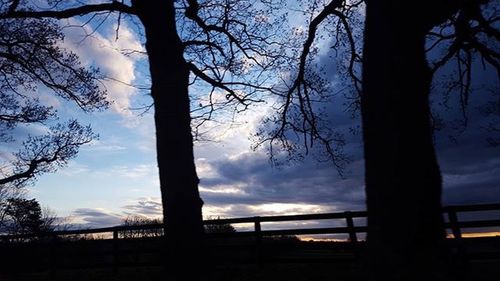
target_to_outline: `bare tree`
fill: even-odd
[[[283,17],[274,18],[269,15],[281,7],[277,1],[220,0],[148,1],[132,0],[130,5],[116,1],[105,1],[96,4],[79,2],[76,7],[57,1],[47,1],[48,9],[42,9],[14,1],[4,1],[7,10],[0,15],[0,19],[53,18],[60,19],[89,14],[117,12],[119,23],[123,14],[137,17],[142,25],[149,64],[156,131],[157,153],[165,228],[169,251],[172,257],[169,261],[174,263],[171,272],[173,278],[181,280],[198,280],[199,270],[184,271],[179,264],[199,265],[203,230],[201,208],[203,203],[199,196],[198,182],[193,155],[193,139],[191,125],[189,85],[202,82],[209,94],[196,113],[202,121],[210,118],[215,110],[222,106],[234,105],[235,111],[243,110],[250,104],[261,100],[259,95],[266,91],[273,91],[267,79],[273,68],[280,65],[284,45],[277,30]]]
[[[320,99],[324,91],[314,80],[308,77],[308,57],[314,54],[311,47],[321,26],[332,20],[344,34],[334,39],[346,38],[349,61],[346,74],[352,77],[354,87],[359,94],[355,101],[361,108],[365,166],[365,177],[368,214],[369,280],[421,280],[427,278],[434,280],[449,280],[456,277],[450,270],[441,207],[441,175],[434,148],[432,115],[429,103],[429,98],[433,74],[442,67],[453,60],[457,63],[458,75],[449,90],[458,90],[462,109],[466,106],[471,89],[472,70],[471,63],[474,56],[478,56],[498,72],[500,56],[498,52],[498,5],[491,1],[423,1],[412,3],[401,1],[352,1],[332,0],[321,6],[318,1],[313,1],[319,11],[311,14],[308,33],[301,56],[301,61],[279,114],[280,125],[271,134],[268,140],[285,142],[291,131],[303,135],[306,145],[316,141],[324,144],[335,165],[341,168],[339,155],[332,145],[343,144],[321,129],[314,101]],[[350,24],[351,10],[367,5],[362,56],[352,31],[354,26]],[[429,63],[426,59],[427,51],[444,46],[444,53]],[[362,62],[362,80],[356,66],[358,62]],[[432,42],[426,46],[426,40],[430,37]]]

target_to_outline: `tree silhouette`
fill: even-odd
[[[429,98],[433,74],[447,63],[456,58],[459,71],[454,84],[462,97],[460,106],[464,106],[471,91],[471,61],[474,55],[482,56],[483,61],[500,71],[500,55],[495,47],[498,43],[499,33],[495,26],[499,22],[494,1],[423,1],[412,3],[401,1],[341,1],[333,0],[311,16],[307,38],[302,53],[301,62],[279,113],[280,126],[273,131],[268,139],[272,142],[286,142],[288,131],[298,132],[311,142],[323,143],[336,166],[342,168],[342,151],[334,148],[343,141],[333,134],[323,131],[314,102],[321,98],[324,90],[307,68],[313,42],[321,25],[331,19],[337,28],[335,34],[337,42],[345,40],[348,56],[346,72],[353,80],[355,90],[358,94],[353,104],[361,107],[365,165],[365,178],[368,215],[368,280],[421,280],[427,278],[434,280],[450,280],[457,277],[450,270],[441,207],[442,182],[433,142],[433,126]],[[362,57],[352,29],[353,11],[366,4],[366,12]],[[430,64],[426,61],[426,51],[444,45],[444,54]],[[428,36],[434,37],[431,47],[425,45]],[[362,62],[362,80],[356,64]]]
[[[160,237],[164,235],[163,228],[153,229],[145,229],[125,230],[120,232],[119,235],[124,238],[133,238],[156,237]],[[138,226],[159,225],[162,223],[162,220],[157,218],[150,218],[145,216],[137,215],[130,215],[122,220],[122,225],[127,226]]]
[[[499,71],[499,53],[488,47],[483,38],[491,35],[498,42],[498,33],[493,27],[497,19],[485,20],[483,13],[487,12],[486,1],[438,1],[425,8],[419,5],[418,9],[425,17],[409,16],[403,12],[408,6],[392,1],[381,1],[376,3],[367,2],[367,19],[365,29],[363,61],[363,92],[361,98],[365,153],[367,202],[369,214],[369,244],[372,254],[372,270],[379,279],[394,280],[399,276],[404,276],[408,280],[419,280],[431,276],[435,280],[447,280],[454,278],[447,268],[447,254],[441,206],[442,179],[433,144],[433,128],[429,98],[433,73],[450,58],[463,50],[471,56],[475,52]],[[443,59],[430,66],[426,59],[426,37],[434,27],[451,22],[454,28],[452,48],[448,49]],[[470,73],[472,69],[470,61],[460,62],[469,74],[465,80],[460,72],[457,78],[463,86],[459,94],[467,97],[470,93]],[[398,230],[406,234],[388,238]],[[399,216],[391,210],[403,210]],[[389,43],[381,48],[380,40]],[[412,26],[400,24],[412,21]],[[397,264],[400,270],[393,270]]]
[[[281,5],[272,1],[225,0],[147,1],[132,0],[130,5],[115,1],[108,1],[98,4],[84,3],[79,6],[65,6],[59,1],[46,1],[49,8],[41,10],[33,6],[21,5],[19,1],[4,1],[8,9],[1,15],[0,19],[53,18],[59,19],[100,12],[119,12],[119,21],[122,14],[138,16],[144,30],[145,42],[149,65],[156,131],[156,144],[165,228],[171,277],[180,280],[197,280],[201,270],[184,270],[182,264],[199,265],[200,253],[203,231],[201,208],[203,203],[199,196],[198,182],[193,155],[193,139],[191,127],[189,84],[201,81],[210,89],[207,101],[198,110],[201,123],[212,116],[215,109],[232,105],[235,111],[244,110],[249,104],[260,101],[259,95],[265,91],[273,91],[265,80],[274,67],[278,67],[284,57],[276,28],[280,25],[269,17],[270,13],[278,9]],[[190,82],[190,73],[196,78]],[[238,79],[244,75],[245,79]]]
[[[50,217],[44,215],[40,206],[37,200],[35,199],[11,198],[4,202],[0,202],[0,232],[10,234],[38,234],[42,232],[52,231],[54,227],[54,218]]]
[[[27,182],[35,180],[38,175],[49,172],[54,172],[57,168],[65,165],[69,160],[77,155],[80,146],[88,143],[95,138],[89,126],[84,127],[75,120],[71,120],[66,124],[59,124],[50,128],[49,133],[45,135],[33,137],[29,137],[23,144],[24,148],[14,154],[15,158],[2,178],[0,178],[0,185],[12,185],[15,187],[23,187]]]
[[[47,125],[57,119],[56,111],[53,107],[41,104],[39,100],[39,92],[47,89],[60,98],[74,102],[86,112],[107,107],[105,93],[98,84],[99,71],[82,68],[76,55],[58,46],[63,39],[60,27],[50,20],[30,19],[1,19],[0,25],[0,142],[7,144],[16,141],[24,147],[3,160],[0,172],[0,199],[13,197],[18,193],[20,188],[31,182],[40,174],[55,171],[76,155],[80,146],[89,142],[96,137],[89,127],[82,126],[74,120],[51,126],[43,136],[29,136],[22,144],[14,129],[20,125],[40,124]],[[1,13],[6,12],[5,0],[1,2]]]

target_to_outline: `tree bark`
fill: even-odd
[[[434,148],[430,116],[429,98],[431,78],[425,55],[425,37],[427,30],[423,23],[419,26],[419,17],[426,17],[419,13],[408,12],[406,1],[392,0],[367,1],[364,42],[363,69],[363,93],[361,98],[364,148],[365,158],[365,175],[368,217],[368,264],[369,280],[449,280],[445,234],[441,209],[441,175]],[[408,13],[416,15],[413,19]]]
[[[152,85],[150,90],[154,101],[156,133],[157,154],[167,247],[167,271],[172,280],[198,280],[200,271],[198,267],[201,263],[203,231],[201,208],[203,204],[199,194],[198,187],[199,180],[196,172],[193,151],[193,140],[191,132],[190,102],[188,93],[189,75],[188,66],[183,56],[183,46],[177,32],[175,18],[174,1],[165,0],[159,1],[138,1],[133,1],[133,6],[144,26],[146,38],[146,48],[149,58]]]

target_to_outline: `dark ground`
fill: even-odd
[[[50,247],[46,244],[21,244],[14,247],[0,247],[0,281],[115,281],[134,281],[163,280],[164,273],[162,268],[158,263],[159,252],[154,250],[160,247],[158,239],[121,240],[119,247],[121,256],[115,260],[121,263],[113,275],[112,258],[113,243],[103,240],[62,242],[56,247]],[[313,281],[324,280],[347,281],[356,280],[360,270],[349,243],[329,242],[269,241],[264,243],[261,252],[261,265],[256,265],[256,245],[243,245],[225,240],[216,245],[207,261],[205,281]],[[500,237],[486,238],[464,239],[464,245],[469,259],[466,281],[500,281]],[[48,260],[51,255],[58,257],[57,262],[58,268],[51,266]],[[359,244],[361,254],[364,245]]]

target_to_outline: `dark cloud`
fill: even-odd
[[[107,227],[121,224],[123,218],[119,215],[115,214],[99,209],[85,208],[79,208],[74,211],[72,215],[75,218],[83,221],[83,224],[79,224],[80,227],[87,228],[92,228]]]
[[[474,68],[473,91],[470,96],[464,112],[461,107],[458,93],[453,93],[448,103],[434,106],[434,110],[444,121],[444,128],[436,133],[436,149],[443,176],[444,193],[443,202],[447,204],[463,204],[496,203],[500,202],[500,152],[499,148],[491,145],[487,140],[491,138],[499,139],[500,133],[488,130],[488,124],[497,123],[500,112],[488,112],[492,102],[498,101],[500,85],[494,71],[490,68],[483,69],[477,65]],[[439,97],[439,91],[444,89],[438,85],[433,94]],[[437,77],[442,79],[446,77]]]
[[[277,168],[271,166],[266,155],[259,153],[246,153],[230,159],[220,160],[210,164],[216,172],[216,178],[201,178],[201,186],[213,192],[203,192],[202,196],[206,203],[218,206],[225,204],[243,204],[254,205],[274,203],[289,203],[312,204],[334,207],[341,210],[361,209],[364,202],[364,197],[362,175],[359,171],[360,161],[351,163],[348,168],[350,177],[346,178],[341,178],[333,167],[327,163],[318,163],[311,160]],[[223,186],[237,187],[241,192],[233,192],[223,193]]]
[[[318,162],[311,158],[307,158],[302,162],[295,163],[274,169],[269,163],[267,156],[257,152],[242,154],[236,157],[207,162],[215,172],[215,176],[201,178],[201,186],[208,190],[201,195],[208,206],[227,206],[222,212],[227,216],[257,215],[251,207],[271,203],[296,203],[322,206],[325,210],[329,207],[336,207],[329,210],[356,210],[365,209],[363,148],[361,140],[360,121],[357,117],[353,118],[352,113],[347,106],[353,101],[341,93],[332,96],[330,100],[317,106],[323,109],[325,120],[338,131],[342,132],[346,140],[345,153],[351,160],[345,171],[345,177],[341,178],[331,164]],[[445,126],[435,134],[436,149],[443,176],[444,189],[443,194],[444,205],[457,204],[500,203],[500,150],[490,145],[487,140],[492,137],[499,139],[498,133],[487,129],[487,124],[495,124],[499,114],[486,109],[499,99],[499,82],[493,69],[481,69],[475,64],[474,91],[470,97],[466,108],[467,126],[463,126],[463,113],[460,107],[460,98],[456,95],[450,96],[445,105],[442,93],[444,83],[435,83],[433,95],[433,112],[443,120]],[[337,66],[331,56],[323,55],[317,61],[318,65],[326,66],[327,74],[338,88],[349,86],[337,81]],[[452,72],[450,66],[436,77],[436,82],[445,82],[445,78]],[[224,193],[224,187],[231,187],[242,191]]]

